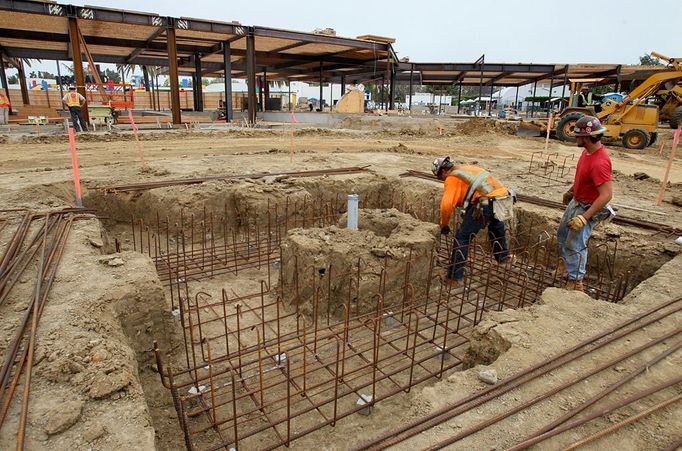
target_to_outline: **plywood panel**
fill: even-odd
[[[27,30],[65,34],[68,29],[68,20],[64,17],[15,12],[13,11],[1,11],[2,23],[2,27],[8,29]]]
[[[204,31],[177,29],[176,30],[176,38],[196,38],[213,40],[218,41],[224,41],[229,39],[233,37],[233,34],[219,33]]]
[[[79,20],[78,22],[81,33],[85,36],[95,36],[127,39],[140,40],[146,40],[159,28],[151,26],[108,22],[92,20]]]
[[[353,47],[333,45],[325,44],[311,43],[300,47],[296,47],[288,50],[283,51],[283,53],[288,54],[293,54],[316,55],[328,53],[335,53],[341,51],[347,50],[351,50]]]
[[[257,36],[255,39],[255,43],[256,51],[263,51],[265,52],[270,51],[289,45],[295,44],[299,42],[295,40],[275,38],[267,37],[263,37]]]

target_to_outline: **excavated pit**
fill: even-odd
[[[467,357],[468,331],[486,311],[521,307],[535,303],[546,286],[558,285],[554,235],[561,213],[525,204],[517,204],[517,215],[508,233],[510,245],[522,258],[518,266],[501,274],[489,257],[483,232],[474,245],[466,290],[452,292],[441,284],[442,264],[451,251],[449,242],[438,238],[437,217],[441,186],[428,182],[363,174],[350,176],[291,179],[274,177],[257,181],[210,182],[199,185],[161,188],[132,193],[85,192],[85,204],[98,210],[111,242],[110,250],[137,251],[151,259],[166,293],[166,316],[175,318],[159,351],[161,366],[144,361],[139,371],[160,450],[180,447],[190,439],[199,450],[230,441],[234,407],[238,417],[240,446],[257,446],[261,443],[284,444],[284,435],[303,436],[337,414],[350,415],[359,396],[374,393],[376,401],[447,371],[493,359],[498,356]],[[610,225],[594,234],[589,264],[593,296],[617,300],[673,257],[662,238]],[[345,231],[346,194],[359,193],[361,204],[359,232]],[[291,392],[307,394],[288,407],[284,400]],[[287,426],[284,411],[293,408],[295,427]],[[346,381],[335,388],[336,371],[349,374]],[[195,434],[185,437],[179,424],[190,424]],[[187,417],[179,422],[171,413],[175,410]],[[171,389],[162,388],[157,369]],[[375,315],[380,297],[384,310]],[[411,365],[415,374],[404,372]]]

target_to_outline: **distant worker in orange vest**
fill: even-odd
[[[0,125],[4,125],[8,124],[9,117],[9,113],[11,106],[10,102],[8,98],[5,94],[0,92]]]
[[[64,104],[66,105],[70,112],[73,124],[74,130],[79,131],[77,130],[88,132],[88,127],[83,117],[81,107],[86,104],[86,99],[76,91],[76,86],[70,86],[69,91],[62,99]]]
[[[432,164],[432,172],[436,177],[444,182],[444,191],[440,207],[440,218],[441,234],[447,235],[451,232],[449,225],[452,214],[456,207],[463,210],[463,218],[453,243],[451,259],[447,274],[447,280],[450,286],[455,287],[460,285],[464,277],[470,239],[486,226],[494,259],[501,264],[513,264],[516,259],[514,255],[509,253],[505,235],[505,226],[504,221],[512,218],[514,194],[484,169],[470,165],[454,165],[449,157],[435,159]]]

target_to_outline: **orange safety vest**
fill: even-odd
[[[469,189],[464,199],[464,207],[481,197],[489,197],[504,196],[508,194],[506,187],[486,171],[480,167],[468,165],[460,165],[453,168],[449,175],[456,177],[467,184]]]
[[[69,107],[80,107],[81,102],[80,101],[79,94],[76,92],[68,92],[66,96],[66,105]]]
[[[1,94],[0,92],[0,108],[11,108],[11,106],[10,102],[8,98],[5,94]]]
[[[476,166],[466,165],[457,165],[447,174],[444,186],[444,193],[441,201],[440,212],[440,223],[442,227],[448,224],[453,211],[455,207],[467,208],[471,204],[476,202],[479,198],[484,197],[492,198],[500,196],[505,196],[509,194],[507,188],[495,178],[491,176],[489,172]]]

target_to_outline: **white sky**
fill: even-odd
[[[256,25],[304,31],[327,27],[334,28],[339,36],[352,37],[364,34],[390,36],[398,41],[393,45],[400,57],[409,56],[413,62],[472,62],[485,53],[487,62],[560,63],[595,63],[636,64],[639,56],[654,50],[669,56],[682,57],[682,0],[599,0],[583,1],[533,0],[449,0],[386,0],[382,1],[350,0],[339,1],[299,0],[286,2],[270,0],[166,0],[162,2],[143,0],[119,0],[115,2],[100,0],[87,0],[74,3],[158,13],[164,16],[191,17],[221,21],[236,20],[246,25]],[[54,62],[43,65],[44,69],[54,71]]]

